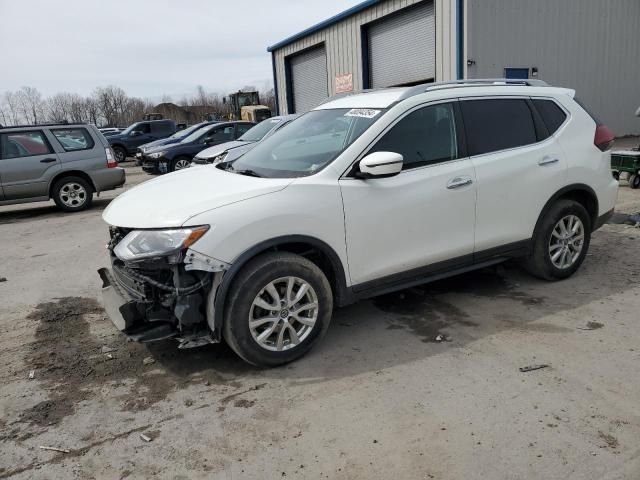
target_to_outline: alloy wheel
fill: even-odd
[[[174,170],[179,170],[187,168],[189,168],[191,164],[191,162],[185,159],[181,159],[177,161],[174,166]]]
[[[73,208],[77,208],[82,206],[86,202],[87,198],[87,193],[84,187],[78,183],[74,182],[65,183],[61,188],[59,195],[61,201],[67,206]]]
[[[249,324],[251,335],[261,348],[271,351],[279,351],[288,350],[297,346],[307,338],[314,328],[318,315],[318,298],[316,292],[310,284],[301,278],[290,276],[276,279],[264,286],[253,301],[249,314]]]
[[[552,264],[557,268],[563,270],[569,268],[574,265],[580,256],[584,245],[585,236],[584,231],[584,226],[580,218],[575,215],[567,215],[559,220],[552,231],[548,251]]]

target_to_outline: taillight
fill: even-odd
[[[595,133],[594,142],[595,146],[604,152],[608,150],[612,147],[615,137],[613,133],[607,126],[603,125],[597,125]]]
[[[107,168],[115,168],[119,165],[115,159],[112,149],[109,147],[105,149],[107,161]]]

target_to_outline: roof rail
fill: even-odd
[[[35,124],[8,125],[0,125],[0,129],[28,128],[48,127],[57,126],[83,125],[89,125],[85,122],[68,122],[64,121],[62,122],[47,123]]]
[[[417,85],[408,89],[397,101],[404,100],[413,96],[433,90],[449,88],[492,86],[530,86],[545,87],[550,85],[542,80],[534,79],[518,79],[496,78],[489,78],[487,79],[465,79],[442,82],[434,82]]]

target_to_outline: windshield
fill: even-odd
[[[186,128],[182,130],[178,131],[169,137],[171,139],[180,139],[185,137],[207,124],[206,122],[204,123],[200,123]]]
[[[182,139],[180,143],[190,143],[195,141],[199,139],[203,135],[209,131],[216,126],[216,124],[212,124],[207,126],[202,127],[192,132]]]
[[[238,139],[239,141],[255,142],[259,141],[273,128],[279,123],[281,122],[281,119],[268,119],[263,121],[249,130]]]
[[[332,109],[328,110],[316,110],[309,112],[290,123],[286,128],[280,129],[260,143],[254,148],[232,163],[231,170],[252,172],[260,176],[274,178],[287,178],[307,176],[316,173],[334,160],[382,115],[383,110],[361,109]]]
[[[131,125],[121,132],[123,135],[127,135],[131,133],[140,123],[141,122],[139,122]]]

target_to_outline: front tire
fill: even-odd
[[[125,162],[127,157],[127,153],[125,149],[123,147],[117,146],[113,146],[112,149],[114,153],[115,161],[116,159],[117,163],[121,163]]]
[[[551,207],[542,220],[534,234],[531,254],[525,261],[525,267],[532,275],[550,281],[568,278],[577,271],[585,258],[590,244],[591,230],[591,219],[586,209],[578,202],[571,200],[560,200]]]
[[[328,280],[320,268],[309,260],[301,256],[285,252],[262,254],[248,262],[233,281],[225,307],[225,319],[223,335],[230,347],[244,360],[256,366],[273,367],[294,361],[307,353],[327,331],[333,310],[333,296]]]
[[[91,206],[93,198],[93,188],[87,181],[80,177],[68,176],[57,181],[54,185],[52,191],[52,197],[58,207],[67,212],[75,212],[85,210]]]
[[[186,157],[180,157],[176,159],[175,159],[171,164],[170,172],[176,171],[188,168],[190,167],[191,163],[190,159]]]

